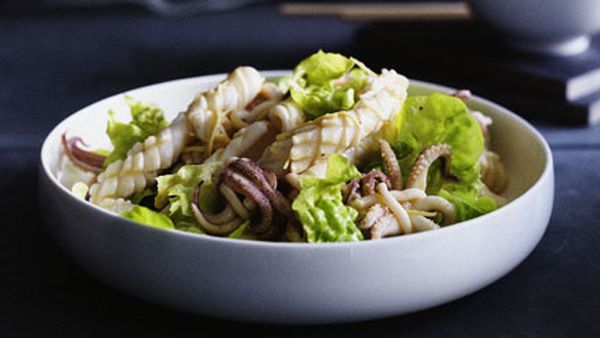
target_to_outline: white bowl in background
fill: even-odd
[[[503,34],[507,44],[516,49],[534,53],[564,56],[578,54],[589,48],[591,36],[600,30],[600,1],[594,0],[468,0],[469,6],[477,18],[497,31]]]
[[[448,302],[477,291],[508,273],[529,255],[541,238],[549,221],[553,203],[554,183],[552,155],[543,137],[523,119],[494,103],[475,97],[469,102],[470,106],[491,116],[494,120],[491,130],[494,148],[504,159],[511,180],[506,195],[511,200],[509,204],[489,214],[438,230],[375,241],[324,244],[276,243],[228,239],[153,228],[128,221],[75,197],[55,179],[61,135],[66,129],[75,132],[91,144],[103,146],[109,142],[103,132],[109,108],[126,113],[122,93],[83,108],[62,122],[48,135],[41,149],[40,182],[40,206],[50,233],[66,254],[82,268],[106,283],[129,294],[172,308],[208,316],[264,323],[331,323],[372,319],[414,312]],[[170,118],[184,109],[196,93],[214,86],[225,75],[215,75],[172,81],[126,92],[137,99],[158,104]],[[413,80],[410,92],[450,91],[451,89]],[[268,77],[281,76],[284,72],[263,72]]]

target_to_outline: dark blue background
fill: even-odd
[[[172,79],[227,71],[240,64],[249,64],[261,69],[290,68],[301,58],[320,48],[354,55],[376,68],[391,60],[395,69],[412,77],[464,85],[465,81],[428,73],[426,69],[403,64],[403,50],[420,46],[396,44],[365,48],[356,37],[365,28],[365,24],[344,22],[329,18],[282,18],[274,5],[259,5],[236,11],[186,18],[164,19],[140,10],[113,8],[99,10],[33,11],[4,10],[0,14],[0,337],[105,337],[123,334],[127,336],[204,336],[210,331],[241,335],[304,337],[309,336],[384,337],[401,336],[600,336],[600,330],[600,150],[600,135],[597,128],[569,128],[536,123],[551,145],[556,163],[556,196],[554,212],[546,235],[531,256],[511,273],[496,283],[475,294],[449,304],[407,316],[341,326],[311,327],[273,327],[242,324],[197,317],[168,310],[131,298],[95,281],[70,263],[48,238],[39,215],[37,187],[37,168],[39,148],[45,134],[58,122],[78,109],[103,97],[139,86]],[[452,57],[451,50],[446,50],[441,57]]]

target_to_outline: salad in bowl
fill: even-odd
[[[509,182],[500,156],[491,149],[488,128],[493,119],[467,107],[468,91],[408,96],[409,79],[392,70],[373,71],[357,59],[320,51],[299,62],[289,77],[266,79],[253,67],[238,67],[213,89],[198,93],[188,107],[168,122],[160,107],[127,96],[131,119],[127,121],[118,120],[112,111],[105,130],[113,149],[97,149],[75,130],[67,130],[62,136],[60,160],[55,175],[60,183],[78,197],[107,210],[148,226],[222,237],[256,240],[317,243],[374,240],[440,229],[490,212],[507,203],[502,194]]]

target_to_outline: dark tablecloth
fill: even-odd
[[[96,281],[73,265],[49,239],[39,215],[37,180],[38,152],[43,138],[55,124],[76,110],[103,97],[142,85],[178,78],[228,71],[239,64],[249,64],[261,69],[282,69],[292,67],[296,61],[320,48],[360,56],[368,65],[382,55],[397,57],[398,62],[391,66],[413,77],[432,80],[426,71],[402,66],[402,49],[416,46],[385,46],[372,50],[363,49],[355,37],[364,24],[343,22],[330,18],[282,18],[273,5],[260,5],[237,11],[178,19],[160,18],[138,10],[76,10],[54,13],[50,11],[31,13],[10,11],[0,12],[0,287],[0,337],[16,337],[203,336],[210,331],[240,335],[277,336],[344,336],[348,337],[437,336],[600,336],[600,134],[598,128],[569,128],[536,123],[551,145],[556,165],[556,193],[555,206],[548,230],[540,244],[526,260],[506,277],[477,293],[443,306],[409,315],[350,325],[311,327],[274,327],[236,323],[188,315],[149,304],[120,293]]]

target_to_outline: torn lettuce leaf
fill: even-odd
[[[455,206],[457,216],[456,221],[459,222],[467,220],[494,211],[497,207],[496,201],[491,197],[481,195],[481,190],[476,187],[470,187],[466,188],[460,187],[447,187],[441,189],[438,195],[446,199]]]
[[[456,182],[447,182],[442,178],[439,160],[432,164],[428,172],[427,193],[442,196],[452,203],[457,209],[457,221],[463,221],[492,211],[497,208],[496,202],[491,198],[482,195],[483,184],[480,179],[478,162],[484,150],[484,140],[479,125],[469,112],[464,102],[457,98],[439,93],[410,97],[406,100],[401,112],[397,117],[393,125],[392,146],[404,175],[408,174],[412,165],[422,150],[431,145],[445,143],[452,147],[452,155],[450,173],[460,180]],[[389,142],[391,133],[388,129],[387,134]]]
[[[94,149],[93,152],[99,155],[104,156],[108,156],[110,155],[112,151],[111,150],[103,149]]]
[[[294,69],[294,73],[305,75],[306,81],[312,84],[318,85],[326,83],[333,79],[339,78],[354,66],[354,62],[350,59],[338,53],[327,53],[322,50],[320,50],[299,63]]]
[[[133,209],[123,212],[122,215],[123,217],[142,224],[163,229],[175,229],[174,225],[172,221],[168,216],[150,209],[142,206],[136,205]]]
[[[484,149],[484,140],[477,121],[472,117],[463,101],[457,98],[445,94],[436,93],[428,95],[409,97],[405,102],[397,124],[397,134],[392,146],[398,158],[400,166],[404,174],[407,175],[412,165],[422,150],[431,145],[446,143],[452,147],[452,157],[450,173],[459,178],[463,184],[471,184],[478,180],[479,176],[478,161]],[[441,188],[441,184],[431,181],[442,178],[439,174],[439,166],[432,166],[428,182],[428,193],[437,193],[429,189],[429,182],[431,182],[431,188]]]
[[[353,88],[335,88],[332,86],[322,86],[310,85],[306,87],[296,86],[291,86],[291,94],[292,100],[302,108],[310,116],[314,118],[329,113],[351,109],[355,103],[355,92]]]
[[[232,232],[227,236],[228,238],[237,239],[242,239],[246,236],[246,232],[248,229],[250,224],[250,220],[247,220],[238,227],[237,229]]]
[[[187,232],[198,234],[205,234],[205,232],[197,226],[194,220],[190,219],[183,219],[174,222],[175,229],[182,231]]]
[[[321,50],[302,61],[297,65],[291,77],[280,81],[280,87],[289,88],[292,100],[310,116],[314,118],[329,113],[351,109],[358,100],[359,92],[367,82],[367,74],[362,68],[355,68],[355,62],[351,59],[336,53],[326,53]]]
[[[71,191],[75,196],[81,199],[85,200],[90,187],[86,184],[82,182],[77,182],[72,186]]]
[[[157,134],[163,129],[169,125],[169,122],[165,120],[162,110],[155,106],[136,101],[132,98],[126,96],[125,99],[130,108],[130,112],[132,120],[128,123],[120,122],[116,120],[114,111],[108,111],[109,119],[106,131],[114,148],[107,157],[104,163],[104,167],[117,160],[126,158],[127,153],[137,142],[141,142],[151,135]]]
[[[190,205],[195,187],[201,182],[203,182],[200,192],[200,209],[212,211],[218,209],[219,203],[217,195],[213,188],[212,181],[212,174],[222,165],[219,161],[214,163],[194,165],[184,165],[174,174],[164,175],[157,177],[157,185],[158,191],[155,200],[155,208],[162,209],[168,202],[168,215],[176,218],[181,216],[188,217],[192,217],[192,213]]]
[[[312,243],[325,242],[359,241],[363,239],[363,235],[354,222],[358,216],[358,212],[350,206],[344,205],[341,191],[345,182],[361,176],[360,172],[343,156],[336,154],[331,154],[328,159],[326,177],[322,178],[306,177],[301,179],[301,190],[292,205],[292,209],[296,212],[306,233],[308,241]]]

